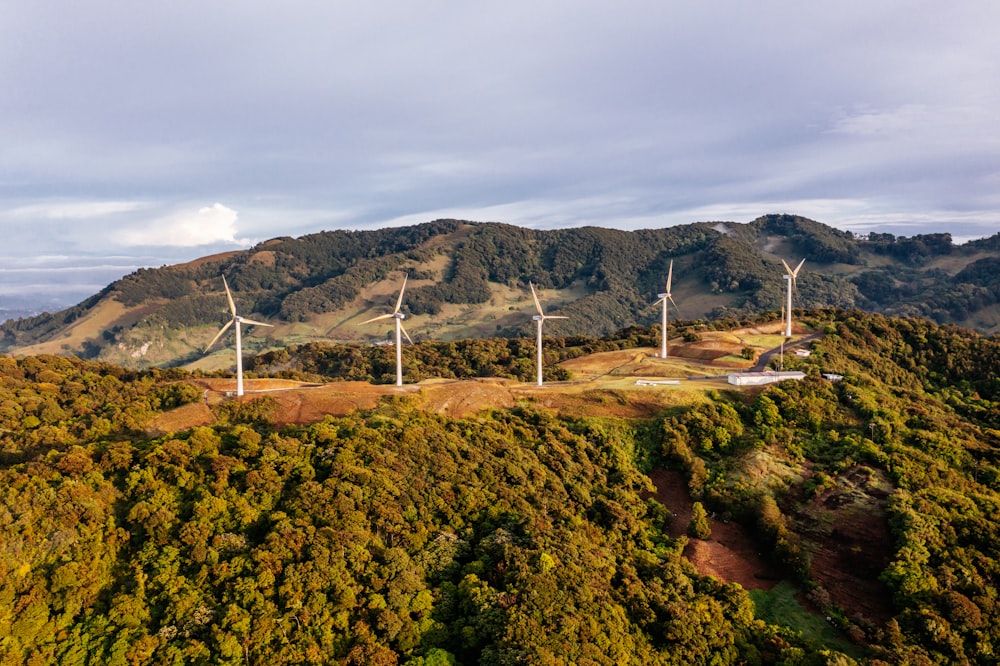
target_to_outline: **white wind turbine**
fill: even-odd
[[[543,383],[542,367],[543,347],[543,336],[542,332],[543,322],[547,319],[569,319],[565,316],[548,316],[544,314],[540,302],[534,289],[533,284],[529,281],[529,287],[531,291],[535,307],[538,314],[531,317],[537,324],[536,361],[537,369],[537,385],[542,387]]]
[[[787,282],[786,326],[785,337],[791,337],[792,333],[792,292],[795,285],[798,273],[804,263],[805,259],[803,258],[793,271],[788,264],[783,258],[782,263],[786,271],[784,278]]]
[[[668,306],[672,303],[677,310],[676,304],[671,295],[672,271],[673,260],[671,260],[669,266],[665,293],[658,293],[658,299],[654,305],[662,303],[662,320],[661,343],[661,351],[660,358],[666,358],[668,354],[668,338],[667,334],[668,312]]]
[[[222,277],[230,310],[232,314],[232,319],[226,323],[212,340],[205,348],[206,352],[214,345],[229,328],[235,324],[236,350],[237,388],[237,396],[244,396],[243,382],[241,336],[241,324],[247,324],[271,327],[273,325],[241,317],[237,314],[236,307],[224,275]]]
[[[395,344],[396,366],[396,386],[402,386],[401,334],[405,336],[408,341],[413,345],[413,341],[403,327],[401,321],[406,317],[400,310],[408,276],[404,276],[404,280],[394,309],[391,313],[387,313],[362,322],[362,325],[379,320],[391,318],[395,320]]]

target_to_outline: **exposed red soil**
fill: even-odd
[[[712,576],[726,582],[737,582],[746,589],[771,589],[781,578],[781,574],[763,558],[752,538],[742,526],[732,521],[727,522],[708,517],[712,536],[707,540],[691,539],[683,553],[701,574]],[[673,538],[684,535],[691,518],[693,504],[683,475],[676,470],[655,469],[649,475],[656,489],[654,496],[672,512],[673,518],[668,531]]]
[[[205,401],[185,405],[159,415],[147,426],[146,431],[150,436],[161,436],[169,433],[187,430],[198,426],[209,425],[215,422],[216,417]]]
[[[814,498],[798,517],[801,523],[813,523],[806,538],[812,546],[811,577],[822,585],[834,605],[845,610],[853,620],[882,625],[893,616],[889,590],[878,578],[892,558],[892,540],[884,510],[884,492],[868,483],[861,472],[852,469],[845,476],[845,483]],[[742,585],[746,589],[771,589],[782,577],[781,572],[765,560],[748,532],[738,524],[709,518],[711,536],[709,540],[691,539],[684,553],[700,573]],[[677,471],[658,469],[649,474],[656,489],[655,497],[674,514],[668,533],[673,537],[684,535],[691,518],[692,503],[683,474]],[[826,529],[816,529],[818,521],[833,527]],[[809,608],[815,607],[804,597],[799,601]],[[848,498],[844,487],[855,489]],[[864,487],[864,494],[857,493],[858,486]]]
[[[488,408],[503,409],[513,407],[517,401],[508,381],[496,379],[478,379],[480,380],[452,381],[421,385],[420,393],[426,408],[433,412],[459,418],[471,415]]]
[[[278,403],[279,408],[273,418],[277,425],[313,423],[328,415],[343,416],[362,409],[372,409],[386,396],[411,395],[423,410],[458,418],[466,417],[487,409],[507,409],[522,401],[569,416],[606,416],[620,418],[642,418],[661,412],[670,393],[651,391],[629,391],[627,395],[619,390],[606,389],[584,383],[554,383],[541,387],[504,379],[487,378],[470,380],[438,380],[399,387],[391,385],[375,385],[364,382],[334,382],[320,385],[279,379],[245,379],[244,402],[266,396]],[[230,378],[201,378],[193,381],[205,389],[205,400],[158,416],[147,428],[151,435],[182,430],[215,422],[210,408],[232,397],[236,382]]]
[[[333,389],[329,385],[272,392],[263,394],[274,400],[281,406],[273,418],[277,425],[312,423],[321,420],[327,415],[342,416],[358,410],[374,408],[382,397],[395,390],[401,393],[407,392],[405,388],[376,387],[366,382],[340,382]],[[250,397],[261,397],[257,394]]]
[[[877,578],[891,561],[893,544],[884,506],[886,491],[878,489],[885,482],[873,484],[869,478],[870,470],[855,468],[844,473],[837,487],[823,492],[813,499],[801,514],[802,519],[809,517],[831,527],[812,531],[808,538],[815,543],[810,574],[828,593],[833,603],[846,611],[854,619],[862,618],[878,625],[883,624],[893,616],[889,588]]]

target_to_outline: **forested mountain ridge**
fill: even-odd
[[[277,327],[250,333],[245,340],[248,349],[274,348],[317,340],[352,341],[381,339],[389,329],[357,324],[391,306],[405,273],[410,279],[403,305],[410,333],[418,338],[445,340],[527,334],[532,305],[526,288],[529,280],[541,288],[548,313],[570,317],[552,324],[553,334],[603,335],[630,325],[655,323],[658,314],[651,304],[662,289],[669,263],[674,260],[674,296],[681,310],[673,315],[690,320],[780,311],[784,272],[779,259],[807,261],[797,283],[796,307],[845,307],[959,323],[988,332],[1000,330],[1000,236],[956,246],[947,233],[901,238],[879,233],[864,239],[807,219],[788,215],[769,215],[747,224],[714,222],[638,231],[586,228],[531,230],[502,224],[441,220],[409,227],[368,231],[330,231],[297,238],[276,238],[251,248],[185,264],[137,271],[78,305],[61,312],[7,322],[0,326],[0,350],[21,353],[66,353],[139,367],[175,365],[198,360],[202,347],[229,316],[220,276],[226,275],[242,314],[265,319]]]
[[[47,356],[0,361],[0,663],[345,663],[349,664],[678,663],[897,664],[994,663],[1000,643],[1000,341],[930,321],[831,311],[809,359],[794,359],[807,379],[751,391],[719,390],[643,419],[565,417],[530,402],[457,419],[425,412],[403,394],[356,414],[276,427],[271,397],[223,402],[210,425],[153,436],[144,431],[153,418],[179,408],[204,405],[197,378],[179,370],[133,371],[102,363]],[[760,548],[842,634],[838,640],[799,630],[787,614],[772,615],[772,592],[744,590],[698,574],[686,556],[688,539],[667,536],[673,508],[652,500],[648,471],[663,466],[682,471],[691,495],[718,516],[744,524],[755,533]],[[882,590],[884,610],[852,605],[849,581]],[[887,537],[877,544],[855,539],[849,527],[862,519],[884,523]],[[819,375],[833,369],[844,376],[834,384]],[[692,542],[705,538],[691,521]]]

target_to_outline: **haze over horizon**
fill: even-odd
[[[412,224],[447,217],[547,228],[589,225],[635,229],[711,220],[746,222],[766,213],[793,213],[854,232],[949,233],[959,242],[1000,232],[1000,47],[991,30],[1000,23],[1000,4],[983,0],[953,6],[896,0],[816,6],[783,0],[754,5],[732,2],[687,6],[670,3],[510,2],[494,6],[388,0],[346,5],[305,0],[280,6],[262,2],[131,4],[105,0],[69,5],[45,0],[6,8],[0,17],[0,139],[0,225],[6,236],[0,255],[0,308],[56,309],[76,303],[138,267],[175,263],[285,235]]]

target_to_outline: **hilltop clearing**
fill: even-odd
[[[546,337],[544,344],[544,381],[632,380],[714,376],[749,368],[771,350],[780,350],[784,338],[773,330],[781,325],[773,321],[763,321],[752,327],[734,328],[717,323],[718,331],[707,325],[688,328],[683,335],[671,337],[667,359],[658,359],[657,330],[633,327],[601,339],[582,337]],[[503,378],[527,382],[535,378],[535,340],[520,338],[494,338],[448,342],[422,342],[404,346],[402,357],[403,375],[408,384],[430,379]],[[372,381],[378,383],[394,382],[395,375],[394,347],[389,345],[340,345],[314,343],[260,354],[245,365],[254,373],[317,382],[333,379]],[[809,326],[797,325],[791,344],[806,343],[805,339],[816,327],[825,325],[832,312],[808,313]],[[776,353],[769,367],[792,367],[796,363],[791,352],[786,359]]]
[[[567,416],[606,416],[616,418],[640,418],[652,416],[670,407],[701,400],[705,390],[727,388],[726,373],[751,367],[752,361],[737,355],[742,349],[751,348],[756,354],[765,352],[765,348],[749,346],[773,344],[783,338],[771,332],[779,322],[727,332],[705,331],[697,342],[671,342],[669,358],[660,359],[653,348],[638,347],[625,350],[594,353],[571,357],[548,371],[556,375],[558,369],[573,380],[550,382],[542,387],[506,378],[482,377],[469,381],[433,377],[400,387],[356,381],[326,382],[268,378],[246,378],[247,401],[266,394],[276,405],[274,418],[281,424],[308,424],[326,415],[345,416],[358,410],[372,408],[385,396],[408,396],[427,411],[454,417],[470,416],[484,410],[509,408],[520,403],[530,403]],[[153,421],[153,432],[166,432],[213,423],[211,410],[187,406]],[[205,390],[205,406],[221,404],[234,389],[233,379],[203,378],[194,381]],[[308,363],[293,352],[282,361],[283,373],[291,368],[302,369]],[[657,381],[666,378],[680,378],[684,381],[672,385],[639,386],[637,380]],[[309,367],[317,380],[323,375],[323,367]],[[357,374],[355,370],[339,365],[339,370],[349,376]]]

